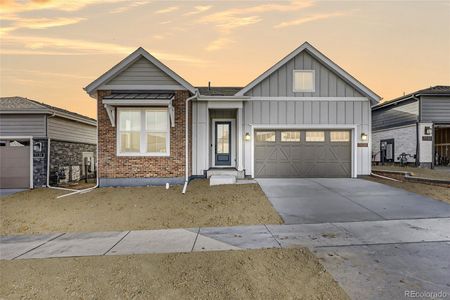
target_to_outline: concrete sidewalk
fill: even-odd
[[[450,242],[450,218],[432,218],[426,219],[391,220],[355,222],[310,224],[280,225],[262,225],[227,227],[150,230],[114,232],[70,233],[24,236],[0,236],[0,259],[10,260],[15,259],[50,258],[63,257],[117,255],[143,254],[150,253],[165,253],[249,249],[276,248],[307,246],[313,249],[327,247],[360,246],[401,243],[442,242]]]

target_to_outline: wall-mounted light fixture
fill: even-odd
[[[33,150],[37,152],[41,152],[42,150],[42,143],[40,142],[35,142],[33,148]]]
[[[365,133],[361,133],[361,140],[363,141],[367,141],[368,139],[368,135]]]
[[[247,132],[245,135],[245,141],[250,141],[251,138],[250,133]]]
[[[431,135],[432,133],[432,128],[429,126],[425,126],[424,131],[425,135]]]

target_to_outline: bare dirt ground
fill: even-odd
[[[429,178],[436,179],[443,179],[450,180],[450,170],[436,168],[434,169],[425,168],[421,168],[406,166],[408,167],[394,166],[389,166],[387,165],[383,166],[379,165],[377,166],[372,166],[373,171],[374,170],[379,170],[400,171],[413,173],[413,176]]]
[[[380,178],[369,176],[365,176],[364,179],[365,179],[381,183],[406,190],[412,192],[432,198],[441,201],[446,202],[450,204],[450,189],[445,187],[436,186],[425,184],[409,182],[397,182]]]
[[[77,232],[152,229],[209,226],[224,226],[254,224],[281,224],[282,220],[257,184],[214,186],[210,187],[207,180],[195,180],[190,183],[186,195],[181,194],[181,186],[175,186],[167,190],[163,187],[107,188],[100,188],[84,194],[75,195],[57,199],[56,196],[66,193],[60,191],[48,189],[39,189],[23,192],[0,198],[0,235],[33,234],[52,232]]]
[[[0,298],[65,299],[337,299],[349,299],[343,290],[319,262],[317,258],[306,249],[272,249],[268,250],[201,252],[174,254],[154,254],[146,255],[98,257],[6,261],[0,261],[1,284],[0,289]]]

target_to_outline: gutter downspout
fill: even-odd
[[[186,99],[185,118],[186,125],[185,128],[185,182],[183,187],[182,194],[186,194],[187,186],[189,182],[189,102],[194,99],[198,97],[199,95],[198,89],[196,89],[194,95]]]

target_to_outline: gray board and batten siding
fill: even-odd
[[[357,97],[364,97],[361,93],[316,59],[305,50],[297,55],[247,92],[244,95],[258,97],[264,96],[273,97]],[[293,92],[293,74],[294,70],[314,70],[315,76],[315,92]]]

